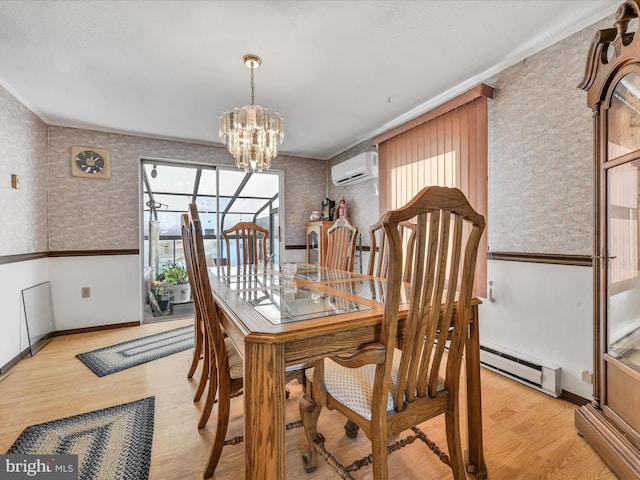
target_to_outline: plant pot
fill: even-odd
[[[191,297],[191,289],[190,284],[170,284],[167,286],[169,297],[170,303],[184,303],[190,301]]]

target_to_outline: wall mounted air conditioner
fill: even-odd
[[[352,185],[376,178],[378,177],[378,154],[374,151],[368,151],[359,154],[347,160],[333,166],[331,170],[331,175],[333,183],[337,186]]]

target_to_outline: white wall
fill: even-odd
[[[495,99],[489,102],[489,186],[488,249],[494,252],[591,256],[593,239],[593,195],[592,114],[587,105],[585,92],[575,87],[583,78],[589,44],[598,29],[610,27],[615,19],[609,17],[496,74],[485,82],[495,88]],[[581,369],[593,371],[592,268],[498,261],[489,261],[488,279],[493,281],[494,303],[485,302],[481,309],[481,343],[490,343],[560,366],[562,370],[562,389],[588,399],[592,397],[592,386],[580,380]]]
[[[52,299],[57,331],[104,325],[141,321],[141,276],[139,255],[113,255],[115,256],[59,257],[49,258],[49,278],[51,283]],[[90,287],[91,294],[90,298],[81,298],[82,287]]]
[[[284,253],[284,262],[306,262],[306,250],[300,249],[286,249]]]
[[[55,323],[57,331],[120,323],[141,321],[141,295],[139,255],[122,255],[115,256],[46,258],[0,265],[0,301],[3,307],[2,330],[0,336],[0,367],[7,364],[29,346],[21,294],[21,290],[50,280]],[[81,298],[81,287],[91,287],[91,296],[85,299]]]
[[[593,371],[592,355],[593,341],[592,318],[592,267],[501,261],[489,261],[488,280],[493,280],[492,293],[494,302],[484,299],[480,309],[480,344],[493,344],[561,367],[561,389],[590,400],[593,392],[592,386],[581,380],[581,370]]]
[[[0,366],[5,365],[29,346],[22,302],[21,290],[47,281],[49,276],[48,259],[40,259],[0,265],[0,303],[2,307],[2,330],[0,336]]]

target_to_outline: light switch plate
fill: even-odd
[[[20,189],[21,185],[21,178],[20,176],[16,174],[12,174],[11,177],[11,185],[13,189]]]

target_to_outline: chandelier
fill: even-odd
[[[254,70],[260,66],[262,60],[258,55],[248,54],[243,57],[243,61],[247,67],[251,69],[251,104],[225,112],[220,117],[219,136],[235,159],[237,167],[247,172],[252,171],[261,172],[270,168],[271,161],[277,154],[278,144],[282,143],[284,136],[284,123],[282,117],[269,113],[267,109],[254,104]]]

